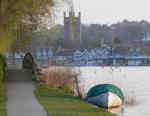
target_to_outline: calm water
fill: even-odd
[[[132,106],[126,105],[123,106],[123,110],[122,113],[119,113],[120,116],[150,116],[150,67],[111,67],[113,68],[107,67],[102,68],[98,67],[81,67],[76,69],[77,70],[80,72],[79,81],[80,79],[80,86],[85,89],[83,90],[86,92],[93,86],[99,84],[105,83],[109,83],[114,84],[121,88],[125,96],[125,100],[127,97],[127,96],[132,97],[135,99],[136,99],[136,105]]]

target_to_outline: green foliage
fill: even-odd
[[[4,78],[3,65],[2,61],[0,59],[0,83],[1,85]]]
[[[3,116],[7,116],[6,113],[6,99],[7,101],[6,92],[6,85],[4,83],[0,83],[0,115]]]
[[[2,102],[6,100],[5,91],[6,87],[4,83],[5,77],[6,79],[6,73],[5,75],[6,71],[5,69],[6,67],[6,62],[4,57],[2,56],[0,56],[0,102]]]
[[[32,31],[38,28],[38,26],[42,25],[44,17],[49,16],[49,20],[51,16],[52,17],[54,10],[52,10],[55,5],[55,0],[17,0],[0,0],[0,20],[1,18],[0,25],[0,36],[1,34],[0,41],[1,39],[0,46],[0,53],[5,53],[6,51],[12,43],[17,37],[17,31],[20,30],[20,25],[22,24],[28,26]],[[61,0],[62,2],[66,0]]]
[[[6,104],[4,103],[0,103],[0,116],[7,116],[6,108]]]
[[[10,51],[13,53],[18,52],[28,52],[30,48],[29,46],[30,46],[31,39],[31,35],[32,31],[31,33],[31,28],[29,28],[29,27],[24,25],[20,25],[19,29],[17,29],[16,35],[17,36],[13,38],[13,41],[10,47]]]
[[[2,84],[6,77],[6,72],[7,74],[6,70],[7,66],[6,61],[4,56],[0,55],[0,86]]]
[[[48,116],[115,116],[115,115],[105,111],[104,109],[100,108],[94,107],[91,105],[85,102],[79,98],[71,95],[61,91],[62,88],[51,88],[49,85],[48,87],[45,85],[41,83],[40,83],[35,92],[36,95],[40,102],[44,107],[47,111],[48,112]],[[57,89],[60,89],[60,91],[57,91]]]
[[[6,69],[5,69],[7,65],[6,64],[5,57],[1,55],[0,56],[0,110],[1,116],[6,116],[6,104],[5,103],[7,99],[6,94],[6,86],[4,81],[6,78]]]
[[[0,86],[0,103],[1,103],[7,100],[7,98],[5,94],[7,93],[5,93],[6,91],[6,85],[1,83]]]

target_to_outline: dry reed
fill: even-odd
[[[131,96],[127,95],[125,97],[124,104],[127,105],[132,106],[136,105],[137,100],[136,102],[136,96],[134,95],[129,95]]]
[[[74,95],[75,95],[74,91],[75,92],[76,85],[75,84],[75,78],[77,78],[77,74],[75,74],[75,73],[70,70],[72,69],[66,68],[62,68],[54,67],[56,68],[52,68],[40,71],[39,73],[39,77],[40,81],[41,81],[47,84],[47,85],[51,85],[53,87],[62,87],[67,88],[72,91]]]

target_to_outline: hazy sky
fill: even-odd
[[[146,20],[150,21],[150,0],[74,0],[74,7],[76,11],[78,11],[80,10],[82,14],[82,23],[90,24],[91,23],[109,24],[115,23],[121,21],[125,19],[132,20]],[[62,22],[62,21],[63,20],[59,21]]]

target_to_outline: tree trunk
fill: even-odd
[[[82,97],[80,90],[79,83],[77,76],[75,76],[75,78],[76,90],[78,94],[78,95],[81,99]]]

